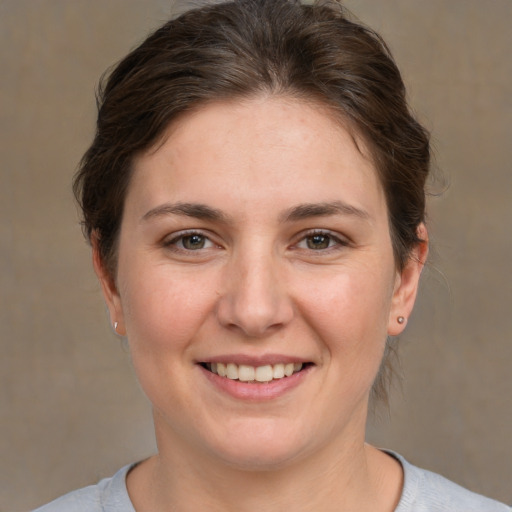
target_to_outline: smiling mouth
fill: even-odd
[[[304,370],[311,363],[280,363],[272,365],[265,365],[256,367],[247,365],[238,365],[234,363],[222,363],[201,363],[201,366],[211,372],[222,377],[229,379],[247,383],[266,383],[290,377],[294,374]]]

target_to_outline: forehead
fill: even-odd
[[[261,138],[271,131],[270,136],[282,136],[285,132],[280,129],[286,127],[288,136],[297,135],[303,138],[303,142],[322,135],[321,142],[337,144],[342,139],[350,139],[362,157],[371,165],[375,164],[370,146],[362,135],[355,123],[344,113],[320,100],[303,98],[287,95],[262,94],[246,97],[211,101],[197,105],[181,115],[170,124],[158,140],[156,144],[141,154],[139,158],[152,155],[172,137],[178,144],[178,138],[182,142],[197,138],[206,133],[212,140],[215,135],[219,138],[223,135],[221,130],[227,120],[232,127],[236,122],[242,130],[239,135],[251,131]],[[276,138],[275,143],[282,139]]]
[[[314,202],[319,200],[318,195],[323,195],[322,200],[338,200],[340,195],[350,195],[352,201],[364,201],[378,208],[382,194],[375,168],[363,140],[322,105],[280,97],[260,97],[240,101],[218,102],[211,103],[183,116],[170,126],[159,144],[137,158],[134,164],[134,174],[128,196],[152,196],[151,201],[181,200],[180,195],[192,195],[194,200],[224,201],[237,199],[262,203],[271,196],[275,200],[287,202],[296,194],[297,201]],[[160,189],[162,197],[157,198]]]

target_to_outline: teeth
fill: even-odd
[[[285,377],[289,377],[302,369],[303,363],[280,363],[273,365],[267,365],[256,367],[245,365],[237,365],[233,363],[211,363],[209,366],[212,372],[217,374],[222,377],[226,377],[232,380],[239,380],[243,382],[269,382],[276,379],[280,379]]]
[[[226,371],[226,365],[222,363],[217,363],[217,371],[218,375],[222,377],[226,377],[227,376]],[[212,373],[214,370],[212,366],[212,368]]]
[[[273,378],[273,369],[271,365],[267,365],[265,366],[261,366],[256,368],[255,373],[255,380],[259,382],[268,382],[272,380]]]
[[[255,368],[250,366],[242,365],[240,365],[238,369],[238,379],[241,381],[246,382],[253,381],[255,378]]]
[[[285,376],[285,365],[283,364],[275,364],[273,368],[273,378],[277,379],[282,378]]]
[[[227,366],[227,371],[225,375],[227,377],[230,379],[235,380],[239,378],[239,371],[238,366],[230,362]]]

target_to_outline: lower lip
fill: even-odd
[[[243,382],[222,377],[206,369],[199,364],[198,366],[208,380],[218,389],[236,399],[251,401],[265,401],[275,399],[289,392],[300,384],[311,370],[313,366],[308,366],[302,370],[293,374],[289,377],[274,380],[267,383],[251,383]]]

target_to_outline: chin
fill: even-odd
[[[228,466],[241,471],[254,472],[274,471],[284,469],[295,461],[300,457],[300,450],[282,450],[277,452],[259,447],[256,449],[247,449],[243,451],[236,451],[231,449],[228,453],[224,452],[221,456],[221,460]]]
[[[229,466],[246,471],[268,471],[281,469],[306,455],[308,451],[307,447],[304,443],[304,437],[298,433],[296,427],[291,433],[289,428],[281,430],[274,425],[263,424],[257,421],[255,425],[248,426],[243,430],[238,429],[236,434],[225,436],[211,447],[216,456]]]

